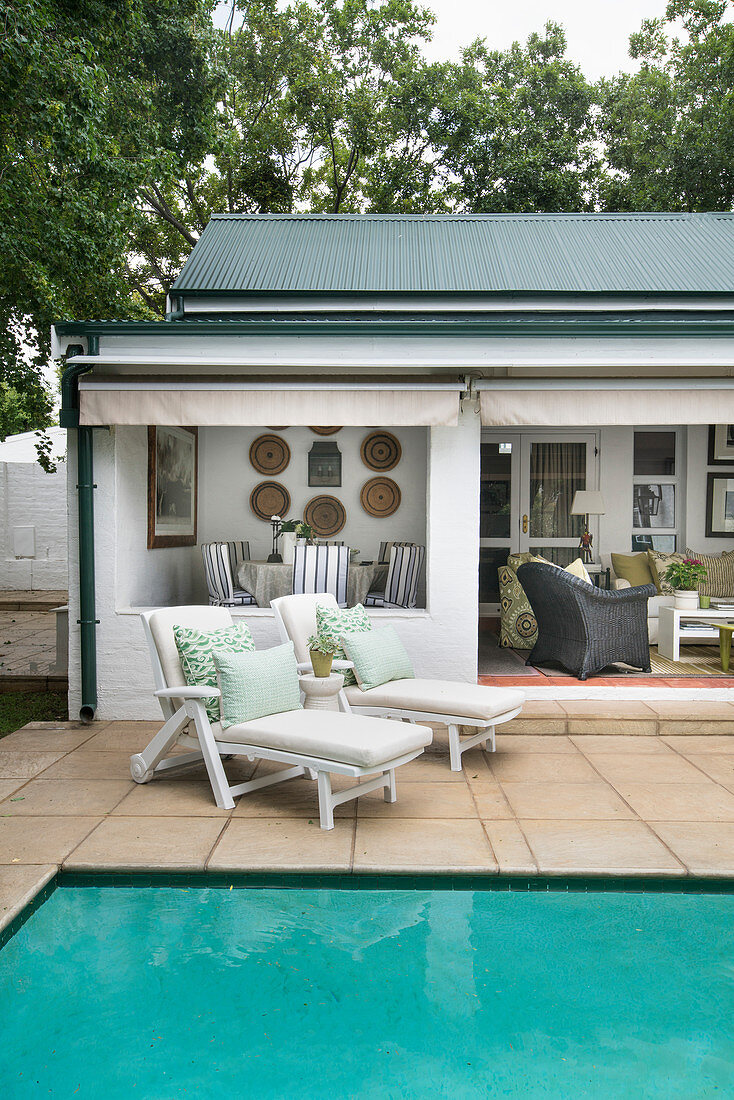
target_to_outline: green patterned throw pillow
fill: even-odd
[[[226,628],[205,632],[174,625],[173,633],[186,683],[190,686],[198,687],[217,686],[217,677],[213,656],[214,649],[221,649],[227,652],[254,652],[254,642],[249,628],[244,624],[235,624]],[[220,707],[218,698],[202,699],[210,721],[215,722],[220,719]]]
[[[537,622],[527,597],[513,569],[508,566],[499,566],[498,571],[501,614],[501,626],[499,643],[501,647],[519,649],[532,649],[537,639]]]
[[[362,690],[368,690],[390,681],[415,677],[411,661],[399,637],[393,627],[389,626],[368,632],[352,632],[341,637],[348,659],[354,663],[357,682]]]
[[[293,643],[289,642],[268,650],[235,653],[215,650],[214,658],[221,694],[221,724],[223,729],[263,717],[301,708],[299,683]]]
[[[361,632],[372,631],[372,624],[363,605],[359,603],[350,609],[341,609],[326,605],[316,604],[316,623],[318,636],[339,642],[343,635],[355,632]],[[354,685],[358,682],[352,670],[343,670],[345,686]],[[334,660],[347,660],[344,649],[340,644],[334,655]]]

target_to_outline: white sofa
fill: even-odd
[[[658,638],[659,612],[660,606],[672,606],[674,600],[672,595],[657,595],[648,600],[648,634],[650,644],[657,644]],[[629,581],[616,577],[612,568],[611,555],[601,555],[601,561],[603,568],[610,570],[611,588],[618,590],[632,587]]]

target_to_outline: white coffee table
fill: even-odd
[[[686,611],[682,611],[671,606],[663,606],[659,608],[658,652],[669,660],[676,661],[680,660],[680,645],[719,642],[718,623],[734,622],[734,614],[730,611],[718,611],[713,609]],[[711,624],[697,627],[693,623]]]

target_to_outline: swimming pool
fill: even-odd
[[[732,1095],[734,1088],[734,898],[731,894],[329,888],[61,887],[33,914],[0,953],[0,1083],[5,1100],[29,1097],[131,1097],[384,1098],[503,1096],[673,1098]]]

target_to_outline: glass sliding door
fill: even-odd
[[[519,483],[517,473],[520,461],[520,435],[508,434],[499,438],[483,439],[481,447],[480,524],[479,600],[481,612],[489,613],[499,605],[498,567],[505,564],[513,542],[513,531],[519,507]]]

